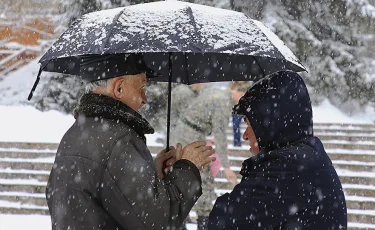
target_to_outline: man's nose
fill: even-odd
[[[146,94],[143,94],[142,97],[142,104],[144,104],[142,105],[147,104],[147,98]]]

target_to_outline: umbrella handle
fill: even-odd
[[[28,100],[32,100],[31,99],[33,96],[33,94],[39,82],[41,73],[42,71],[42,67],[40,67],[36,80],[34,83],[34,84],[29,94],[28,99]]]

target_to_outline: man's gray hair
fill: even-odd
[[[87,83],[85,86],[85,93],[89,93],[94,91],[99,88],[103,88],[107,87],[109,83],[110,83],[112,79],[107,79],[105,80],[101,80]]]

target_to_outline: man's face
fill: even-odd
[[[143,105],[147,103],[146,93],[146,89],[147,79],[145,74],[138,74],[136,75],[128,75],[120,77],[120,79],[115,90],[117,90],[116,94],[116,98],[133,109],[134,110],[138,112]]]
[[[246,140],[248,140],[250,145],[250,152],[254,155],[258,154],[260,152],[258,144],[253,128],[252,128],[250,123],[248,119],[246,118],[245,117],[245,121],[247,125],[247,127],[243,135],[243,139]]]

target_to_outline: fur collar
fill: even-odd
[[[97,117],[104,118],[112,120],[117,120],[128,125],[130,127],[142,137],[146,134],[150,134],[154,133],[154,130],[147,120],[138,113],[122,102],[107,96],[98,94],[91,93],[87,93],[82,96],[74,112],[74,117],[76,118],[80,115],[91,117]]]

